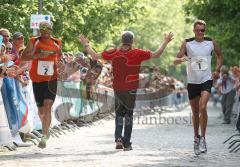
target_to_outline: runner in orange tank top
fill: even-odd
[[[46,142],[49,137],[49,129],[51,122],[51,109],[54,102],[56,96],[57,86],[57,75],[58,75],[57,71],[58,61],[62,55],[61,48],[62,42],[58,39],[56,39],[51,36],[52,32],[52,24],[48,22],[41,22],[39,26],[40,32],[40,36],[38,37],[31,38],[26,48],[23,52],[21,59],[23,61],[32,61],[32,65],[30,71],[30,77],[33,83],[33,90],[35,98],[38,108],[39,112],[39,116],[41,120],[42,124],[42,132],[43,136],[39,145],[40,148],[46,148]]]

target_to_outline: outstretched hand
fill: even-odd
[[[169,34],[165,34],[164,40],[168,43],[173,39],[174,34],[171,32],[167,33]]]
[[[82,34],[80,35],[79,36],[79,40],[82,45],[85,45],[89,43],[89,40]]]

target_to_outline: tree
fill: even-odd
[[[43,3],[43,10],[42,14],[49,14],[54,25],[53,30],[55,36],[60,37],[63,41],[63,51],[78,51],[81,47],[78,42],[76,37],[81,33],[87,35],[95,43],[103,43],[99,45],[95,45],[96,48],[103,48],[104,44],[108,43],[112,36],[116,35],[122,29],[124,25],[134,21],[137,18],[138,0],[111,0],[113,1],[105,0],[56,0],[48,1],[44,0]],[[4,20],[0,23],[0,27],[8,28],[12,32],[19,31],[23,32],[26,38],[31,37],[30,20],[30,14],[37,14],[37,10],[38,0],[20,0],[16,1],[8,0],[2,0],[0,3],[0,17]]]
[[[236,64],[240,65],[239,53],[240,51],[240,34],[239,32],[240,26],[239,22],[240,18],[240,4],[238,0],[196,0],[192,1],[188,0],[186,4],[185,3],[185,8],[186,14],[190,16],[193,15],[197,18],[205,20],[207,24],[208,34],[216,40],[219,44],[222,50],[224,57],[224,64],[229,65],[236,65]],[[191,19],[187,21],[193,21]]]

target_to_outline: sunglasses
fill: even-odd
[[[200,32],[204,33],[205,31],[205,29],[196,29],[196,32],[200,33],[198,32]]]
[[[48,30],[46,31],[51,31],[53,30],[49,27],[45,25],[43,25],[39,26],[40,31],[41,30],[46,30],[44,31]]]
[[[6,50],[10,51],[11,50],[13,49],[11,48],[6,48]]]

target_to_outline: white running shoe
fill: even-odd
[[[196,155],[200,155],[200,136],[196,137],[194,139],[194,152]]]
[[[206,141],[204,137],[201,137],[200,144],[200,152],[202,153],[206,153],[207,151],[207,145]]]

